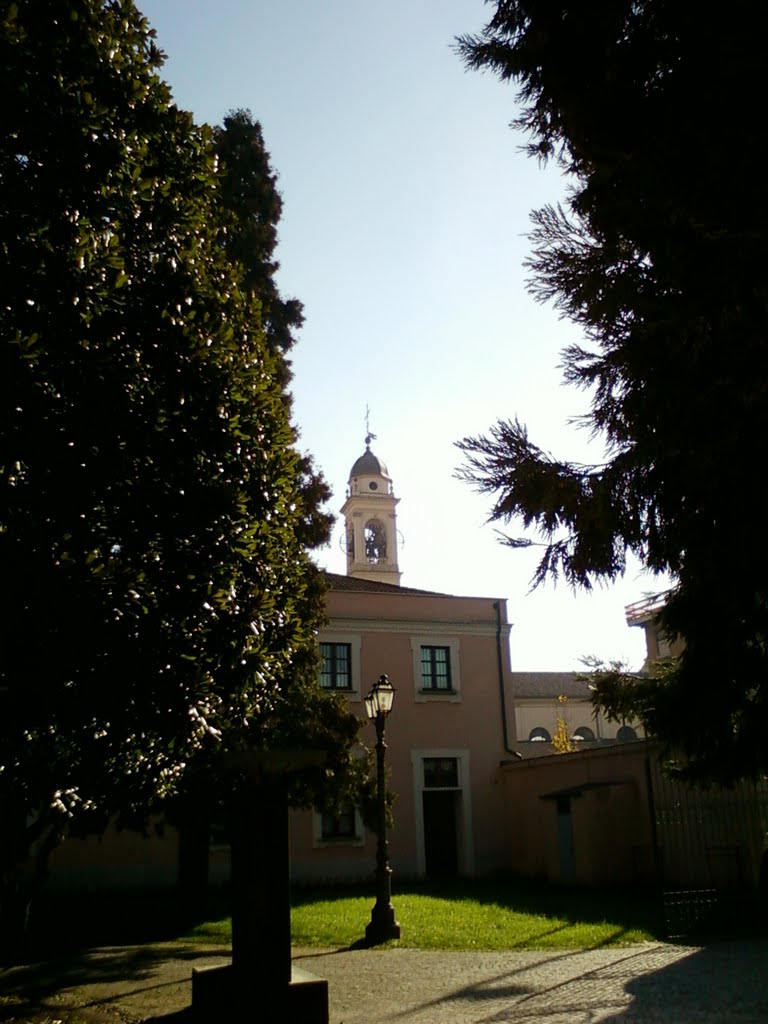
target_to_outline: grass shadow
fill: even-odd
[[[531,915],[564,920],[570,924],[614,924],[620,931],[644,930],[661,939],[660,899],[656,891],[644,886],[580,886],[559,884],[522,878],[509,874],[498,874],[487,878],[449,883],[422,884],[418,890],[433,896],[449,900],[469,899],[482,904]]]
[[[643,886],[597,887],[583,887],[560,885],[521,878],[508,874],[473,880],[400,882],[392,886],[395,905],[399,897],[410,896],[430,897],[460,906],[463,901],[542,919],[543,927],[553,920],[563,923],[556,930],[569,927],[592,926],[612,929],[610,938],[597,940],[589,949],[621,941],[622,937],[643,932],[656,941],[665,939],[663,907],[658,892]],[[294,907],[308,906],[316,902],[372,895],[370,888],[357,885],[328,888],[307,887],[295,889],[292,899]],[[518,944],[523,948],[527,941]]]

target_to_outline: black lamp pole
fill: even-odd
[[[389,864],[388,851],[385,793],[385,760],[386,744],[384,738],[386,717],[391,711],[394,698],[394,690],[386,675],[382,675],[374,685],[365,701],[367,715],[374,723],[377,738],[376,749],[377,773],[377,845],[376,868],[376,903],[372,909],[371,920],[366,929],[366,944],[375,945],[400,937],[401,931],[391,899],[391,869]]]

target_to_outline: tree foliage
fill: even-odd
[[[316,746],[329,754],[327,764],[294,790],[293,799],[307,801],[347,768],[358,722],[316,684],[316,629],[323,616],[323,583],[305,548],[326,538],[330,518],[319,507],[328,494],[323,480],[296,450],[283,354],[301,310],[279,298],[273,279],[274,225],[281,209],[265,153],[235,202],[230,195],[233,161],[217,172],[216,151],[228,152],[230,125],[215,134],[176,107],[158,72],[163,58],[133,0],[21,0],[0,5],[0,453],[0,568],[7,595],[0,680],[0,872],[7,883],[32,851],[45,855],[68,825],[96,828],[115,812],[139,818],[203,759],[248,746]],[[238,217],[252,190],[267,209],[265,238],[232,255]]]
[[[265,148],[261,126],[253,117],[249,110],[229,111],[220,127],[213,130],[220,166],[221,214],[226,226],[223,235],[227,255],[243,267],[242,287],[258,297],[262,305],[262,320],[268,342],[274,351],[286,353],[295,343],[294,331],[303,325],[302,303],[295,299],[285,299],[280,295],[274,278],[280,264],[274,259],[277,242],[277,228],[282,212],[282,198],[277,189],[277,177],[272,168],[269,154]]]
[[[619,0],[611,4],[499,0],[483,34],[458,41],[467,67],[491,71],[518,86],[521,111],[514,125],[528,134],[528,153],[558,163],[571,184],[566,203],[533,213],[532,292],[583,328],[585,342],[563,352],[564,380],[592,394],[586,425],[606,442],[605,462],[587,467],[558,460],[535,446],[518,420],[498,422],[485,437],[466,438],[458,445],[467,456],[462,475],[482,491],[496,495],[491,517],[505,522],[520,520],[543,537],[544,549],[535,582],[561,574],[570,584],[585,587],[617,577],[631,551],[652,571],[669,574],[675,584],[660,619],[663,629],[686,645],[674,671],[656,680],[652,699],[654,732],[684,756],[690,773],[725,779],[764,772],[768,762],[760,725],[768,710],[768,554],[753,534],[754,445],[768,435],[768,290],[761,266],[768,225],[762,180],[768,145],[753,106],[765,93],[760,53],[767,13],[741,1],[718,18],[704,18],[696,8],[663,0]]]
[[[554,752],[558,754],[570,753],[576,751],[577,747],[573,740],[573,737],[565,718],[565,708],[568,698],[564,695],[558,695],[558,702],[555,731],[552,738],[551,745]]]
[[[213,129],[218,166],[219,192],[217,214],[221,230],[219,236],[230,262],[240,268],[240,288],[259,302],[262,325],[267,343],[276,361],[278,380],[286,401],[290,397],[285,389],[291,378],[290,366],[286,356],[295,343],[295,333],[304,323],[302,304],[295,298],[286,299],[280,294],[275,278],[279,265],[275,258],[278,237],[277,230],[282,211],[282,198],[277,189],[277,178],[265,147],[261,126],[248,110],[234,110],[226,115],[222,125]],[[305,515],[299,526],[304,543],[312,548],[326,542],[332,526],[332,517],[321,507],[330,495],[325,482],[315,470],[309,457],[301,456],[298,469],[298,478]]]

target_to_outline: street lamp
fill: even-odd
[[[377,790],[377,845],[376,868],[376,902],[372,910],[370,922],[366,928],[366,945],[375,945],[400,937],[401,929],[395,917],[395,910],[391,901],[391,869],[389,865],[385,795],[385,757],[386,745],[384,740],[385,720],[392,709],[395,691],[386,675],[382,675],[373,686],[365,701],[366,714],[373,722],[376,730]]]

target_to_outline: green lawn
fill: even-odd
[[[402,928],[402,939],[396,945],[425,949],[477,950],[482,949],[582,949],[629,944],[661,938],[654,899],[641,890],[570,889],[509,879],[499,879],[441,885],[417,884],[395,888],[392,899]],[[347,888],[295,891],[292,912],[292,940],[294,945],[339,948],[349,946],[362,938],[374,900],[373,889]],[[222,917],[199,924],[183,937],[205,941],[229,943],[231,936],[229,917]]]

